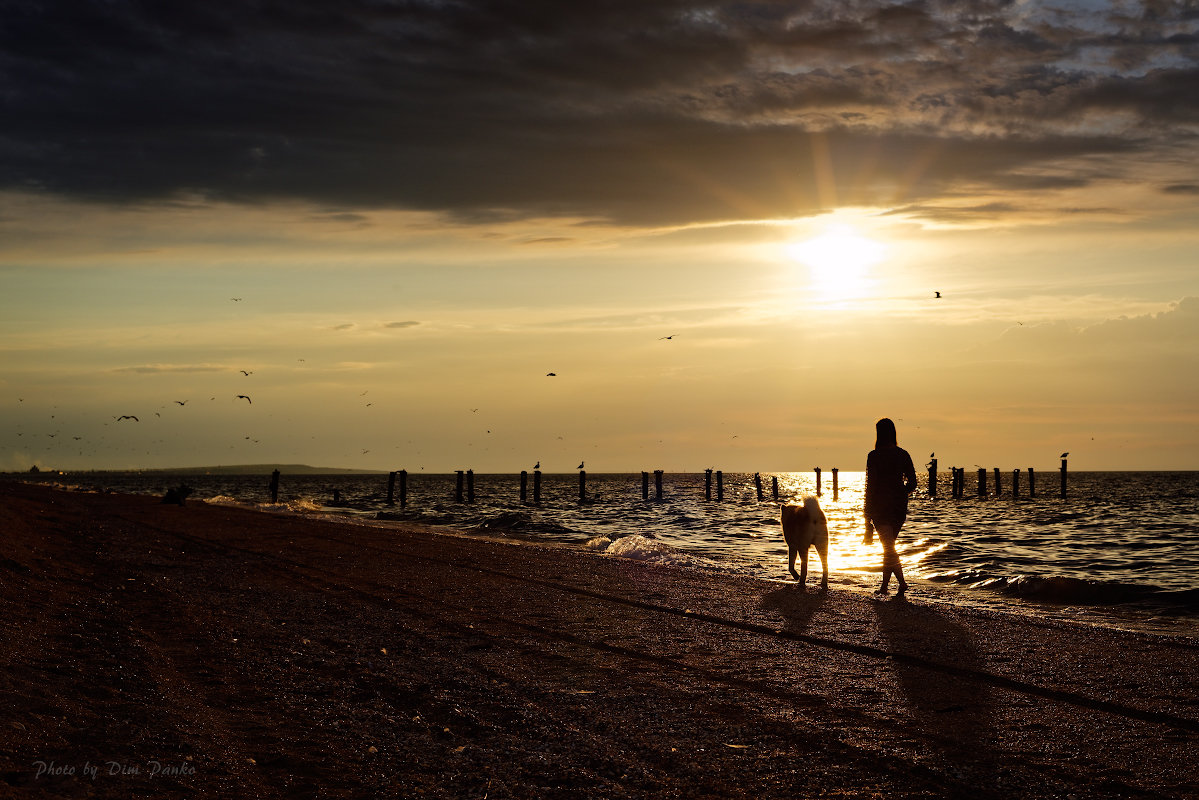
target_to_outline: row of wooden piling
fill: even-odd
[[[407,470],[389,472],[386,505],[396,505],[397,494],[402,509],[407,506]],[[455,501],[471,503],[475,502],[474,470],[456,470]],[[723,471],[707,469],[705,473],[705,500],[712,501],[714,478],[717,501],[724,501]],[[965,468],[951,467],[951,494],[954,499],[963,499],[965,495]],[[934,499],[938,496],[937,461],[934,457],[928,465],[928,496]],[[533,504],[541,504],[542,471],[534,470],[532,487]],[[982,498],[988,496],[987,469],[978,468],[977,497]],[[529,471],[521,471],[519,493],[520,503],[528,503]],[[663,470],[654,470],[654,499],[663,500]],[[587,501],[586,470],[579,470],[578,499],[581,504]],[[1062,458],[1060,473],[1060,498],[1067,497],[1067,460]],[[1012,474],[1011,497],[1019,500],[1021,470],[1016,468]],[[276,470],[271,475],[270,489],[272,504],[277,502],[280,472]],[[1029,498],[1036,498],[1036,473],[1030,466],[1027,470]],[[1002,474],[999,468],[994,468],[994,497],[1003,496]],[[834,467],[831,471],[833,500],[837,502],[839,494],[839,469]],[[757,499],[763,502],[766,498],[760,473],[753,473]],[[822,469],[817,466],[814,470],[817,496],[823,496]],[[649,471],[642,471],[642,498],[649,500]],[[778,476],[771,476],[771,497],[775,502],[780,499]],[[339,493],[335,490],[334,504],[340,503]]]
[[[951,494],[954,499],[963,499],[965,492],[965,468],[951,467]],[[937,461],[934,457],[928,465],[929,486],[928,493],[930,498],[937,498]],[[988,496],[987,468],[978,468],[976,489],[979,499]],[[1017,468],[1012,471],[1011,496],[1015,501],[1020,498],[1021,484],[1021,470]],[[1067,460],[1063,457],[1060,468],[1060,497],[1064,500],[1067,496]],[[1036,471],[1030,466],[1027,470],[1028,488],[1028,498],[1036,498]],[[997,466],[993,469],[994,487],[994,497],[1003,496],[1002,472]]]

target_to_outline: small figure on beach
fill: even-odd
[[[917,480],[912,460],[908,452],[898,446],[896,427],[890,418],[882,418],[876,424],[876,445],[867,458],[864,513],[866,524],[865,542],[870,543],[873,532],[877,532],[883,549],[882,579],[878,594],[886,596],[893,573],[898,583],[898,595],[902,595],[908,587],[895,546],[897,537],[907,517],[909,495],[917,488]]]
[[[165,493],[161,502],[165,504],[174,504],[183,506],[187,497],[193,493],[193,489],[182,483],[177,487],[168,488]]]

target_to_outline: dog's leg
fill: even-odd
[[[808,568],[808,561],[809,555],[808,548],[804,548],[803,552],[800,554],[801,558],[801,566],[800,573],[798,580],[802,587],[806,588],[806,579]]]
[[[821,561],[823,573],[821,584],[822,589],[828,589],[828,572],[827,549],[827,545],[822,548],[818,548],[818,553]]]
[[[789,570],[795,580],[801,580],[800,576],[795,569],[795,562],[798,550],[795,546],[789,546],[789,563],[788,561]]]

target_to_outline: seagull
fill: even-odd
[[[239,297],[234,297],[229,299],[232,299],[230,300],[235,302],[239,302],[243,299]]]
[[[545,376],[550,377],[556,376],[556,373],[552,372],[550,372]]]
[[[584,462],[581,462],[579,466],[576,468],[582,470],[584,467]]]
[[[248,376],[254,373],[251,372],[253,371],[239,370],[244,374],[242,375]]]
[[[934,294],[936,299],[940,299],[942,296],[940,291],[934,291]]]
[[[245,395],[240,395],[240,394],[236,396],[236,398],[241,399],[246,399],[248,403],[252,404],[252,401],[250,397]]]
[[[534,467],[535,470],[540,469],[540,463],[538,460]]]
[[[659,340],[672,340],[674,335],[672,333],[672,335],[661,337],[659,337]]]
[[[176,400],[175,403],[181,406],[185,406],[188,401],[180,401]]]
[[[1069,456],[1069,452],[1063,452],[1060,456],[1060,458],[1065,458]]]
[[[136,422],[139,421],[138,417],[131,415],[123,415],[119,417],[118,416],[117,421],[119,421],[127,419],[131,419]]]
[[[931,453],[930,454],[930,458],[935,458],[935,452]]]

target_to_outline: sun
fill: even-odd
[[[871,287],[870,269],[884,258],[886,248],[883,244],[860,233],[850,224],[836,223],[828,225],[821,234],[809,239],[790,243],[785,247],[789,256],[808,267],[811,292],[826,300],[843,300],[864,296]]]

